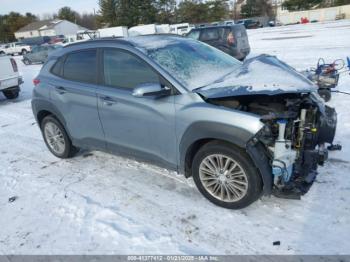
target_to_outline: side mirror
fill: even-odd
[[[170,95],[171,91],[171,89],[166,87],[164,88],[163,89],[159,83],[145,83],[139,85],[135,88],[134,89],[132,95],[136,97],[155,96],[159,97],[160,96]]]

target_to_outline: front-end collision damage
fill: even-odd
[[[243,96],[209,99],[207,101],[214,104],[231,108],[259,115],[261,120],[264,124],[263,128],[246,144],[246,150],[259,170],[264,183],[264,193],[286,198],[293,198],[297,199],[308,191],[317,176],[317,167],[325,162],[328,155],[325,143],[332,143],[335,135],[337,116],[334,109],[325,105],[319,98],[318,94],[310,93],[294,93],[290,94]]]
[[[337,116],[334,109],[323,104],[319,104],[314,94],[310,94],[298,99],[291,99],[285,98],[286,104],[285,111],[280,114],[271,114],[271,112],[261,115],[262,121],[266,124],[247,145],[247,151],[259,169],[263,177],[271,176],[271,181],[266,181],[270,184],[265,185],[264,192],[273,194],[279,197],[298,199],[302,195],[308,192],[317,175],[317,169],[318,165],[322,165],[328,159],[328,153],[324,143],[332,143],[335,135]],[[268,162],[269,169],[265,166],[261,166],[261,155],[264,155]],[[271,185],[271,190],[267,187]],[[256,157],[260,158],[257,162]],[[266,106],[270,107],[267,102]]]
[[[246,60],[239,69],[225,76],[210,84],[196,90],[208,103],[250,113],[259,116],[264,125],[262,129],[246,144],[246,150],[259,170],[264,183],[264,190],[266,194],[272,193],[278,197],[298,198],[309,190],[317,174],[317,166],[323,164],[328,154],[324,143],[332,143],[335,135],[337,116],[333,108],[326,106],[317,92],[316,86],[293,68],[289,66],[275,57],[264,55]]]

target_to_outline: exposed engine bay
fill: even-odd
[[[252,140],[251,145],[265,152],[258,152],[265,155],[268,160],[269,170],[258,167],[261,172],[272,174],[271,185],[271,193],[279,197],[292,198],[298,198],[307,192],[313,183],[317,175],[317,166],[322,165],[328,156],[327,150],[325,146],[326,143],[332,144],[335,135],[337,120],[337,116],[334,109],[324,104],[318,94],[313,92],[309,93],[287,93],[275,95],[250,95],[209,99],[206,102],[259,115],[262,121],[265,125]]]

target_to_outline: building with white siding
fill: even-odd
[[[16,39],[20,40],[21,39],[41,36],[45,36],[68,35],[72,35],[76,34],[80,30],[87,30],[87,29],[76,24],[66,20],[61,20],[56,19],[52,20],[47,20],[34,22],[27,25],[18,30],[15,34]]]

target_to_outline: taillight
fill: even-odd
[[[32,80],[34,81],[33,82],[34,86],[36,86],[40,83],[40,79],[36,78]]]
[[[18,69],[16,61],[12,58],[10,58],[12,66],[14,72],[18,72]]]
[[[227,39],[227,43],[230,45],[231,45],[235,44],[235,40],[234,36],[232,32],[231,31],[228,35]]]

